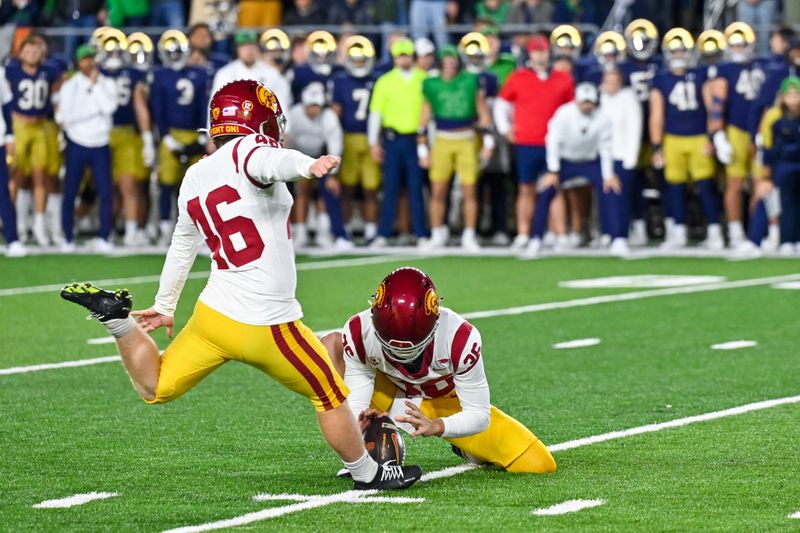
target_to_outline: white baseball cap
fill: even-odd
[[[588,101],[595,103],[597,103],[599,99],[598,89],[595,85],[586,82],[582,82],[576,86],[575,93],[575,101],[579,102]]]
[[[419,57],[435,54],[435,47],[432,41],[423,37],[419,37],[414,42],[414,46],[415,54]]]
[[[319,82],[313,82],[304,88],[301,94],[301,101],[303,105],[315,105],[324,106],[326,102],[325,90],[323,84]]]

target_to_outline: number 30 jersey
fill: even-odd
[[[169,316],[173,315],[184,283],[201,244],[205,241],[212,253],[212,272],[200,298],[206,305],[235,320],[249,325],[272,325],[290,322],[302,318],[302,310],[295,297],[296,281],[295,257],[289,229],[289,218],[293,200],[285,182],[311,177],[310,168],[315,160],[296,151],[281,148],[271,138],[253,134],[231,141],[189,168],[184,178],[178,199],[179,213],[177,223],[161,275],[159,290],[154,307],[157,312]]]
[[[11,111],[31,117],[53,118],[53,109],[51,99],[52,88],[58,76],[54,70],[40,66],[34,75],[26,72],[19,61],[13,61],[6,67],[6,77],[12,90],[13,95]]]
[[[664,100],[664,125],[665,133],[682,136],[704,135],[707,131],[706,110],[703,98],[703,87],[707,80],[707,69],[700,67],[686,71],[683,75],[678,75],[668,70],[663,70],[654,77],[652,89],[660,92]]]

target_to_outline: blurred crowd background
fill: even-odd
[[[206,134],[209,95],[226,83],[241,78],[257,79],[276,93],[288,122],[284,145],[312,156],[330,153],[344,157],[340,168],[321,182],[297,181],[292,222],[294,245],[347,251],[356,247],[417,246],[430,250],[456,246],[474,254],[487,247],[509,247],[531,258],[544,249],[602,248],[623,256],[633,247],[657,244],[675,250],[694,244],[707,249],[755,256],[765,250],[800,255],[800,112],[800,41],[793,30],[800,24],[800,2],[785,0],[341,0],[330,1],[14,0],[0,3],[0,96],[5,165],[0,165],[0,211],[8,256],[22,256],[34,249],[109,253],[118,248],[167,247],[176,215],[175,202],[187,166],[214,149]]]

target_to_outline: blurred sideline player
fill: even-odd
[[[151,113],[149,105],[153,78],[152,73],[154,47],[152,41],[145,33],[135,32],[127,36],[127,62],[130,66],[143,74],[142,79],[133,87],[133,105],[142,143],[142,161],[147,170],[147,179],[136,182],[137,192],[137,219],[139,231],[143,230],[147,227],[150,210],[151,200],[149,191],[151,172],[155,162],[156,150]]]
[[[377,194],[381,183],[380,166],[371,156],[367,134],[367,121],[372,90],[377,78],[374,72],[375,60],[375,49],[371,42],[363,36],[352,36],[344,43],[345,51],[344,70],[333,75],[332,80],[332,109],[339,115],[344,134],[344,147],[340,177],[343,188],[342,201],[345,220],[350,222],[356,187],[361,186],[364,199],[361,212],[365,222],[364,237],[367,243],[377,236],[378,206]]]
[[[291,61],[291,42],[286,33],[275,27],[264,32],[259,39],[260,47],[262,51],[261,57],[266,64],[272,66],[282,74],[286,71]]]
[[[446,198],[453,175],[457,175],[463,194],[463,208],[464,226],[460,247],[469,252],[481,251],[476,235],[478,216],[477,185],[479,170],[479,147],[476,126],[479,132],[488,134],[491,124],[491,119],[486,102],[486,89],[476,74],[462,68],[459,50],[453,45],[445,45],[439,52],[442,73],[427,78],[423,83],[424,100],[420,120],[420,132],[417,139],[418,156],[421,168],[428,168],[431,187],[430,208],[431,238],[427,246],[434,248],[446,246],[449,236],[449,227],[445,224]],[[492,135],[484,135],[481,160],[488,161],[494,147]],[[428,137],[426,128],[430,120],[434,120],[436,131],[432,145],[428,150]]]
[[[482,357],[482,343],[479,331],[455,312],[440,305],[440,298],[431,279],[416,268],[404,267],[391,272],[381,283],[372,299],[370,308],[350,318],[341,332],[330,333],[322,340],[350,390],[349,404],[354,414],[363,420],[386,413],[412,436],[440,436],[452,445],[454,452],[472,463],[490,463],[509,472],[546,473],[556,472],[556,463],[544,444],[524,425],[490,404],[490,392]]]
[[[696,58],[693,37],[683,28],[673,28],[663,37],[662,48],[667,68],[654,77],[650,100],[649,135],[653,143],[653,165],[658,168],[663,167],[665,171],[667,197],[674,220],[674,226],[667,229],[666,238],[662,246],[667,249],[677,249],[685,247],[688,241],[686,222],[687,186],[690,180],[698,190],[707,225],[707,238],[703,245],[709,249],[720,250],[724,247],[719,219],[719,210],[715,178],[716,172],[713,146],[707,136],[708,127],[706,109],[710,99],[706,68],[695,68]]]
[[[724,200],[727,219],[729,243],[732,249],[738,246],[746,239],[742,222],[742,188],[745,179],[758,173],[755,155],[751,148],[753,142],[748,129],[748,124],[751,104],[757,97],[766,76],[760,62],[754,60],[756,37],[752,29],[744,23],[732,23],[725,31],[727,62],[719,66],[718,75],[712,82],[713,101],[711,111],[713,138],[719,159],[725,165],[726,181]]]
[[[111,131],[110,144],[112,159],[112,173],[116,187],[116,206],[121,204],[124,221],[124,245],[129,246],[145,244],[144,234],[138,231],[138,217],[139,183],[149,179],[149,173],[143,158],[144,143],[136,128],[134,97],[137,91],[137,87],[142,81],[146,74],[140,70],[127,65],[127,38],[121,31],[109,28],[98,41],[98,60],[103,75],[113,80],[117,89],[117,109],[113,116],[114,126]]]
[[[12,90],[12,129],[15,139],[14,167],[13,174],[16,197],[17,224],[20,238],[24,243],[29,229],[28,220],[32,199],[34,215],[32,230],[37,243],[42,247],[50,244],[46,221],[46,211],[49,193],[53,190],[54,184],[48,182],[47,177],[52,168],[49,159],[53,154],[51,129],[47,124],[53,117],[52,95],[57,89],[58,73],[44,66],[44,49],[35,35],[30,35],[22,42],[19,53],[19,61],[11,61],[6,69],[6,76]]]
[[[5,76],[5,69],[0,66],[0,106],[2,106],[2,114],[0,114],[0,219],[3,225],[3,232],[6,242],[6,249],[5,256],[10,257],[22,257],[27,255],[27,249],[18,237],[16,215],[13,203],[10,196],[9,179],[9,173],[7,163],[7,153],[13,151],[14,143],[14,137],[11,128],[11,102],[13,95]]]
[[[568,73],[552,69],[550,65],[550,41],[542,35],[534,35],[527,40],[528,63],[514,71],[503,86],[493,106],[494,123],[498,133],[506,135],[510,143],[514,145],[518,178],[518,190],[515,208],[516,212],[517,234],[512,243],[512,248],[520,250],[528,245],[534,208],[535,194],[535,184],[540,175],[546,168],[545,138],[547,130],[547,123],[560,106],[571,101],[574,94],[574,81]]]
[[[632,88],[642,105],[642,118],[643,116],[641,146],[633,183],[630,189],[630,216],[631,220],[629,242],[630,246],[645,246],[648,240],[645,219],[645,205],[643,192],[647,179],[647,170],[651,168],[652,145],[647,126],[649,119],[649,101],[652,82],[659,69],[660,63],[656,57],[659,46],[659,34],[655,25],[647,19],[638,19],[631,22],[626,28],[624,34],[627,44],[628,60],[619,67],[627,79],[627,84]],[[663,174],[660,168],[657,172]]]
[[[307,60],[305,64],[294,65],[290,72],[292,97],[295,101],[299,101],[303,89],[313,82],[320,82],[328,92],[331,77],[337,70],[335,65],[337,53],[337,46],[336,39],[328,31],[314,31],[307,37],[305,46],[307,50]]]
[[[350,469],[356,489],[400,489],[411,485],[422,475],[418,466],[378,465],[366,451],[359,429],[346,401],[347,390],[318,339],[301,321],[302,309],[295,297],[296,271],[290,233],[287,226],[292,200],[285,182],[323,177],[337,165],[340,159],[326,155],[316,160],[280,146],[285,120],[275,94],[254,80],[241,80],[224,86],[212,98],[210,108],[210,134],[218,148],[213,154],[189,168],[180,193],[178,222],[165,262],[154,307],[130,314],[132,299],[127,291],[104,291],[87,284],[70,284],[61,291],[62,297],[86,308],[116,337],[123,363],[141,397],[149,404],[165,403],[180,397],[216,369],[232,359],[257,368],[291,390],[309,399],[317,412],[317,418],[324,437]],[[171,337],[174,313],[186,278],[204,239],[212,251],[215,267],[188,323],[160,357],[156,344],[146,333],[164,326]]]
[[[188,167],[200,159],[205,152],[206,134],[199,134],[198,130],[207,126],[208,74],[206,69],[187,66],[189,47],[187,37],[179,30],[168,30],[158,41],[158,53],[163,67],[154,70],[150,99],[151,112],[161,138],[158,154],[159,166],[159,219],[160,245],[165,246],[169,244],[173,224],[171,219],[173,198]]]
[[[293,102],[290,85],[283,73],[273,66],[266,63],[261,59],[261,52],[257,33],[250,30],[243,30],[236,33],[234,39],[236,46],[236,59],[219,69],[212,80],[211,93],[215,92],[222,86],[235,80],[248,79],[257,81],[272,89],[287,109]]]

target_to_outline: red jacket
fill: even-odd
[[[574,97],[574,81],[569,73],[552,70],[547,78],[543,80],[530,68],[519,68],[510,75],[499,94],[499,97],[511,103],[514,107],[512,130],[517,144],[544,146],[548,122],[560,106],[571,101]]]

